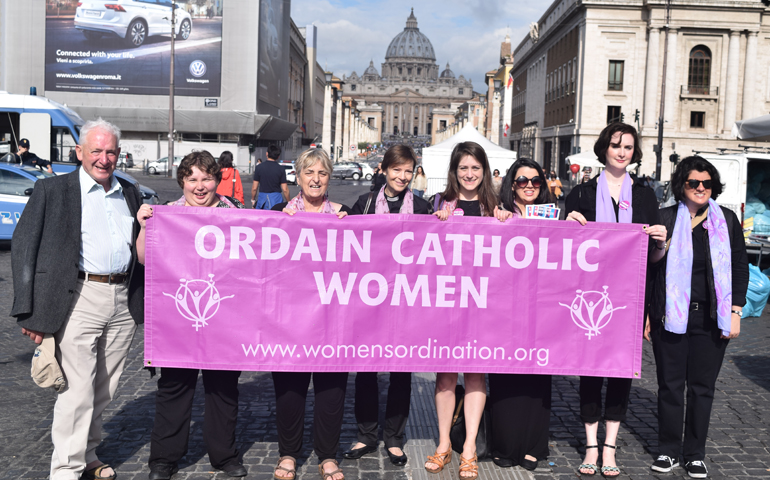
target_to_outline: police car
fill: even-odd
[[[39,179],[55,176],[32,167],[28,167],[15,164],[0,164],[0,240],[10,240],[23,210],[33,190],[35,182]]]

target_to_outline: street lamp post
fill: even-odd
[[[171,10],[171,31],[170,54],[170,71],[169,94],[169,120],[167,177],[171,178],[173,173],[174,153],[174,102],[175,84],[174,80],[175,68],[175,17],[176,3],[172,1]]]

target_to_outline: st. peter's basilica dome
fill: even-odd
[[[421,59],[435,61],[436,59],[433,47],[429,39],[419,31],[413,9],[407,20],[405,29],[394,37],[387,50],[385,57],[386,61],[391,58],[408,58]]]

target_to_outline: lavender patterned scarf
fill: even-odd
[[[303,196],[301,190],[300,193],[288,202],[286,206],[287,209],[292,209],[299,212],[305,212],[305,206]],[[328,194],[324,194],[323,203],[321,210],[317,213],[332,214],[336,213],[328,198]]]
[[[670,245],[666,269],[666,308],[665,329],[671,333],[684,334],[687,330],[691,292],[691,283],[693,256],[692,231],[689,211],[683,202],[679,202],[676,221]],[[707,218],[703,221],[703,227],[707,229],[717,302],[718,325],[724,336],[729,335],[731,326],[732,285],[731,250],[729,234],[724,214],[719,206],[713,199],[709,199]]]
[[[385,188],[383,185],[377,196],[375,207],[375,214],[389,214],[390,212],[387,199],[386,200],[384,192]],[[400,214],[414,214],[413,197],[412,191],[407,188],[402,204],[399,211]]]
[[[603,170],[597,181],[596,208],[596,222],[616,223],[616,218],[612,198],[610,194],[605,172]],[[624,177],[619,198],[619,208],[618,212],[617,223],[632,223],[632,179],[627,172]]]

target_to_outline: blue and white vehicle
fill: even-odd
[[[0,164],[0,240],[10,240],[16,225],[33,190],[35,182],[40,179],[55,176],[36,168],[23,166],[16,164]]]

